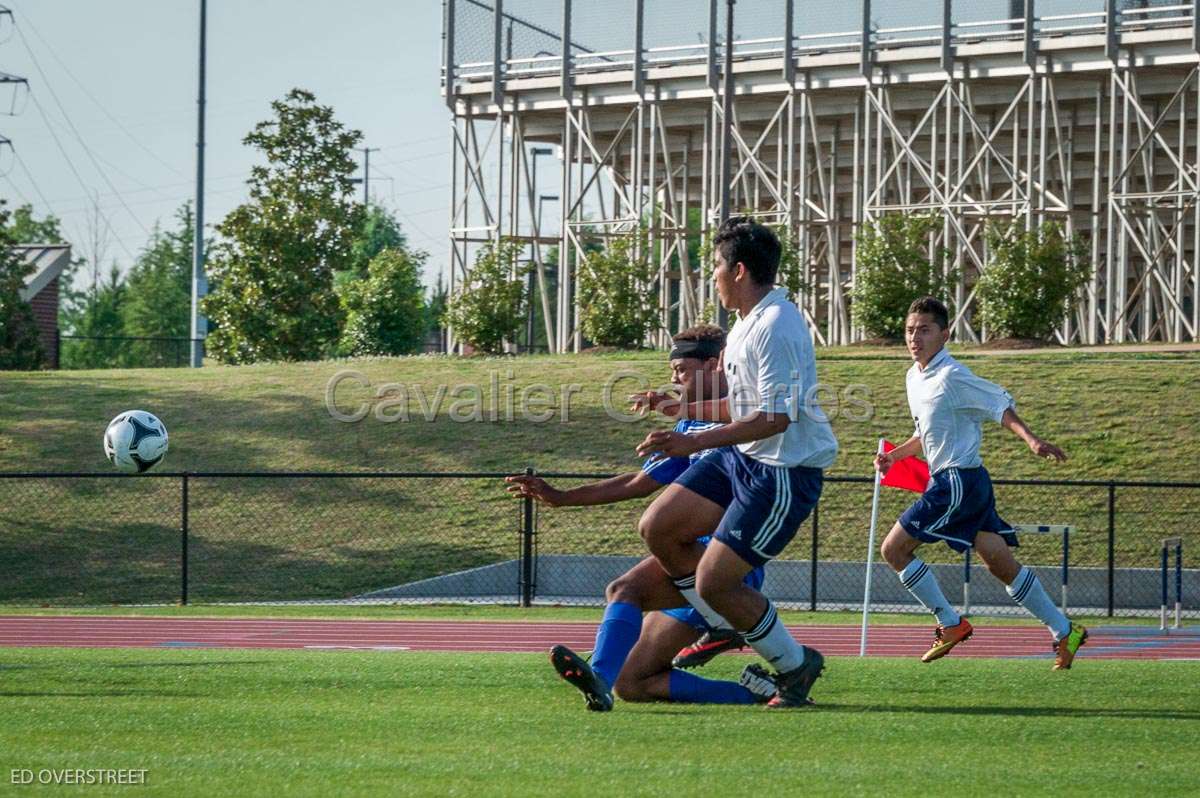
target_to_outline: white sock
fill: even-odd
[[[1034,573],[1027,566],[1022,566],[1012,584],[1006,587],[1007,592],[1016,602],[1046,625],[1052,633],[1056,641],[1070,633],[1070,621],[1053,602]]]
[[[944,627],[951,627],[961,623],[961,617],[945,597],[934,575],[927,564],[915,557],[898,575],[903,586],[927,609],[936,616],[938,623]]]
[[[700,597],[695,586],[695,573],[688,576],[673,579],[674,584],[691,606],[699,612],[709,626],[714,629],[727,630],[732,630],[732,626],[728,622]]]
[[[795,641],[785,627],[778,619],[774,606],[768,601],[767,608],[763,615],[751,630],[743,633],[747,643],[780,674],[785,673],[801,666],[805,659],[805,648]]]

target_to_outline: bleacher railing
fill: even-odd
[[[1106,37],[1106,48],[1115,49],[1123,34],[1170,28],[1191,29],[1194,40],[1200,33],[1200,0],[1024,0],[1016,4],[1003,0],[871,0],[839,4],[804,0],[737,0],[734,13],[733,59],[783,59],[785,76],[790,75],[798,58],[814,54],[858,52],[865,68],[880,50],[913,47],[939,47],[948,59],[958,46],[1001,41],[1024,41],[1029,59],[1039,40],[1089,33]],[[726,0],[661,0],[649,5],[643,0],[613,0],[583,3],[578,0],[445,0],[443,79],[450,100],[461,82],[492,81],[493,97],[503,93],[505,81],[519,78],[560,76],[565,93],[575,75],[625,69],[638,71],[633,84],[641,86],[650,68],[707,63],[711,83],[723,55]]]

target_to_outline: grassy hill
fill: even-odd
[[[162,468],[174,471],[488,471],[618,472],[639,467],[633,447],[658,420],[616,421],[603,409],[606,382],[619,410],[627,393],[668,379],[662,352],[474,359],[426,357],[187,369],[17,373],[0,375],[0,471],[109,472],[100,444],[106,422],[123,409],[142,408],[160,415],[171,433],[171,452]],[[189,483],[193,597],[217,599],[344,595],[516,555],[518,508],[495,480],[386,480],[367,476],[350,480],[194,479]],[[1036,459],[1013,437],[994,425],[985,434],[985,463],[997,478],[1196,480],[1195,441],[1200,430],[1200,354],[1042,353],[962,357],[976,372],[1009,388],[1034,431],[1066,448],[1071,460],[1057,467]],[[178,591],[180,484],[168,479],[0,480],[0,585],[18,585],[0,599],[172,598]],[[833,475],[868,475],[877,436],[901,439],[912,430],[902,384],[908,362],[901,351],[822,350],[818,373],[833,397],[867,400],[874,409],[867,420],[855,420],[863,406],[826,401],[842,448]],[[1108,523],[1105,488],[999,488],[1000,511],[1011,521],[1073,522],[1082,528],[1073,548],[1076,563],[1102,563]],[[1153,565],[1158,538],[1191,530],[1200,508],[1200,491],[1122,490],[1119,503],[1119,563]],[[624,507],[540,512],[540,552],[640,553],[635,526],[641,503]],[[861,559],[870,501],[869,485],[830,484],[821,504],[821,557]],[[333,398],[340,413],[352,412],[364,402],[385,415],[398,413],[395,389],[382,407],[376,393],[386,383],[405,386],[409,421],[383,422],[371,414],[355,424],[338,421],[327,411],[326,392],[332,378],[349,370],[370,383],[342,380]],[[521,391],[540,383],[552,387],[554,419],[538,424],[522,416]],[[889,525],[910,496],[887,490],[881,516]],[[1055,562],[1058,545],[1029,540],[1026,558]],[[441,385],[445,394],[435,420],[423,420],[421,401],[434,402]],[[478,386],[483,419],[462,421],[474,404],[471,385]],[[566,418],[562,418],[561,386],[573,386]],[[790,556],[806,557],[810,545],[797,541]],[[513,420],[504,418],[507,396],[513,396]],[[493,395],[500,411],[491,421]]]

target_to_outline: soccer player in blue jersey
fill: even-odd
[[[747,704],[769,700],[776,688],[768,673],[757,664],[746,667],[739,683],[703,679],[679,669],[702,665],[721,652],[744,646],[743,640],[719,617],[711,625],[689,605],[654,558],[649,556],[606,587],[607,605],[599,628],[590,664],[565,646],[554,646],[550,660],[560,675],[583,693],[588,709],[605,712],[613,707],[613,691],[624,700]],[[640,470],[568,490],[558,490],[539,477],[520,475],[507,477],[510,494],[530,497],[549,506],[592,506],[648,496],[677,479],[702,452],[690,457],[651,456]],[[684,400],[725,395],[725,384],[718,364],[726,333],[715,325],[699,325],[674,336],[670,359],[673,383]],[[688,436],[716,427],[716,423],[684,419],[674,429]],[[757,588],[763,583],[763,570],[758,567],[745,576],[747,583]],[[643,612],[661,609],[644,619]]]
[[[777,692],[767,704],[771,709],[806,706],[810,688],[825,666],[821,652],[799,645],[778,619],[774,606],[761,592],[744,583],[744,575],[779,555],[820,498],[824,470],[834,462],[838,448],[830,424],[814,397],[818,387],[811,333],[798,308],[787,297],[786,288],[774,288],[781,252],[779,240],[769,228],[744,217],[724,222],[714,238],[714,280],[722,306],[739,314],[723,353],[723,368],[729,387],[729,399],[682,403],[655,392],[634,396],[635,406],[679,417],[723,422],[722,426],[691,435],[665,431],[651,432],[638,448],[639,455],[658,452],[675,458],[714,448],[657,497],[644,514],[638,527],[649,548],[691,604],[701,615],[725,618],[776,671]],[[697,539],[715,529],[714,540],[705,548]]]
[[[945,347],[950,335],[948,310],[933,296],[913,301],[906,318],[906,343],[914,363],[906,377],[907,398],[916,427],[910,440],[874,460],[881,474],[901,459],[924,452],[932,477],[923,495],[902,514],[881,545],[882,556],[898,574],[903,586],[937,618],[934,643],[921,659],[926,663],[942,657],[973,633],[972,625],[958,614],[944,596],[930,568],[913,553],[924,543],[944,542],[959,553],[973,547],[992,574],[1006,585],[1009,596],[1048,627],[1054,638],[1055,670],[1068,669],[1088,634],[1085,628],[1070,621],[1054,604],[1033,572],[1016,560],[1009,548],[1019,545],[1015,533],[997,514],[991,481],[979,454],[982,420],[993,420],[1020,437],[1035,455],[1057,461],[1067,460],[1061,449],[1037,437],[1017,415],[1012,396],[1002,388],[979,377],[951,357]]]

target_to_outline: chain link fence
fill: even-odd
[[[203,340],[184,337],[116,336],[93,336],[59,335],[56,340],[57,351],[56,360],[60,369],[92,369],[185,367],[190,365],[191,347],[194,342],[203,346]]]
[[[602,507],[542,509],[529,500],[514,500],[504,490],[502,473],[167,473],[147,475],[0,473],[0,605],[78,606],[185,603],[399,603],[603,604],[605,586],[646,554],[636,526],[646,502],[627,502]],[[1075,613],[1156,616],[1160,611],[1164,577],[1174,605],[1175,572],[1162,576],[1163,539],[1182,538],[1181,610],[1200,618],[1200,536],[1191,522],[1200,515],[1200,483],[1054,482],[996,480],[997,502],[1005,521],[1025,525],[1071,525],[1071,534],[1022,534],[1017,558],[1036,570],[1048,592]],[[782,606],[815,610],[861,610],[873,485],[869,478],[827,477],[821,503],[780,558],[767,566],[766,592]],[[976,614],[1021,614],[980,561],[937,545],[921,549],[951,601]],[[875,553],[872,610],[901,612],[920,609]],[[887,488],[881,493],[877,544],[915,495]],[[545,474],[558,487],[567,488],[609,475]]]

